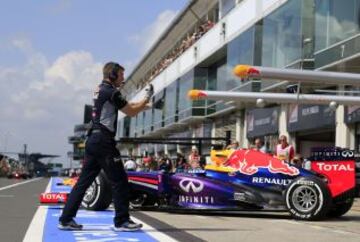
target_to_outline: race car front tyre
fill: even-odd
[[[134,191],[131,196],[129,200],[129,204],[131,208],[138,209],[139,209],[145,206],[154,206],[155,202],[156,204],[156,199],[153,197],[148,195],[147,193],[139,192]]]
[[[135,193],[134,195],[133,193],[129,200],[129,204],[131,208],[136,208],[134,209],[140,208],[144,206],[147,198],[147,194],[143,193]]]
[[[351,198],[343,202],[339,203],[333,204],[327,215],[329,217],[330,217],[334,218],[339,217],[347,213],[351,208],[353,204],[354,200],[354,198]]]
[[[96,178],[95,180],[87,190],[83,199],[82,204],[83,207],[89,210],[93,210],[98,211],[104,210],[108,208],[112,201],[112,196],[111,187],[108,181],[107,180],[106,176],[102,171]]]
[[[300,177],[302,178],[295,179],[289,186],[286,191],[285,195],[286,205],[292,217],[296,219],[303,220],[317,220],[321,219],[326,216],[331,206],[332,202],[331,195],[329,190],[324,182],[319,179],[313,178],[308,178]]]

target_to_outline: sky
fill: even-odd
[[[84,105],[92,103],[92,91],[101,80],[102,75],[101,71],[103,64],[109,61],[115,61],[125,66],[127,76],[170,22],[187,4],[189,0],[43,0],[31,1],[9,0],[1,0],[0,19],[0,152],[23,152],[23,144],[27,144],[28,152],[37,152],[60,155],[56,161],[65,163],[67,152],[72,150],[72,146],[68,142],[68,137],[73,134],[74,125],[83,122]]]

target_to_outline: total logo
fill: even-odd
[[[40,201],[46,203],[50,203],[65,202],[67,199],[67,194],[63,193],[42,193],[40,197]]]
[[[340,164],[322,163],[316,163],[320,171],[354,171],[354,168],[349,164]]]
[[[187,178],[183,179],[179,182],[179,184],[180,188],[184,191],[188,193],[192,191],[194,193],[198,193],[202,191],[204,187],[204,185],[201,181],[193,179]]]

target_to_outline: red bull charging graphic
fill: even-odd
[[[241,173],[248,175],[252,175],[258,172],[258,168],[266,168],[269,172],[274,173],[280,173],[285,175],[294,176],[298,175],[300,173],[298,168],[291,166],[284,161],[277,158],[273,156],[252,150],[237,150],[232,153],[224,164],[226,166],[231,167],[237,170]]]

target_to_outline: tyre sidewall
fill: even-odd
[[[92,197],[89,201],[82,200],[82,206],[89,210],[104,210],[110,205],[112,198],[111,191],[111,187],[106,178],[104,173],[100,173],[96,178],[91,186],[94,186],[94,189]]]
[[[295,219],[306,220],[315,220],[323,218],[325,216],[331,205],[331,196],[329,190],[324,182],[319,179],[311,178],[299,178],[289,185],[288,189],[286,190],[285,197],[286,205],[290,213]],[[313,209],[309,211],[305,212],[297,209],[294,204],[292,198],[294,194],[295,190],[301,186],[315,190],[317,197],[317,201]]]

